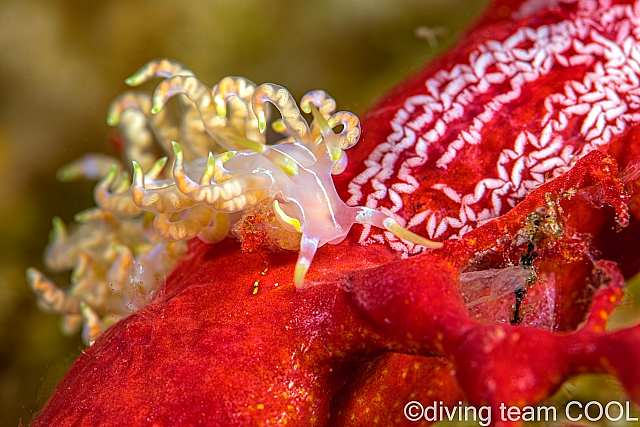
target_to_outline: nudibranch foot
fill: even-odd
[[[300,245],[300,253],[297,260],[294,271],[294,282],[297,288],[303,287],[304,279],[314,257],[318,247],[319,239],[318,237],[311,237],[303,234]]]

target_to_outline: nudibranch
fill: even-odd
[[[348,161],[345,150],[355,146],[360,136],[360,120],[353,113],[337,110],[335,100],[319,89],[302,96],[300,107],[314,119],[308,124],[290,93],[283,86],[267,83],[258,86],[242,77],[226,77],[211,89],[200,82],[192,71],[175,61],[163,59],[149,62],[125,82],[134,87],[154,78],[164,78],[152,95],[142,92],[125,92],[111,104],[107,124],[118,126],[124,143],[122,156],[133,165],[132,184],[124,166],[117,159],[101,155],[88,155],[60,170],[59,177],[65,180],[81,177],[99,179],[94,194],[98,207],[77,216],[78,226],[68,237],[61,221],[55,220],[51,243],[47,251],[46,264],[53,269],[73,269],[71,289],[62,291],[35,269],[29,269],[28,277],[44,308],[64,314],[65,332],[74,332],[84,318],[86,342],[92,342],[104,327],[141,306],[155,294],[159,282],[185,250],[184,241],[196,237],[208,243],[220,243],[233,229],[233,225],[249,215],[266,211],[275,219],[266,230],[269,247],[300,250],[294,273],[294,283],[300,289],[318,247],[341,242],[355,223],[381,228],[413,245],[437,249],[443,244],[428,240],[402,227],[402,220],[367,207],[349,206],[340,199],[331,176],[343,172]],[[182,116],[179,126],[164,106],[174,96],[179,98]],[[269,125],[282,139],[273,143],[267,142],[266,131]],[[272,104],[280,113],[281,119],[271,119],[267,104]],[[153,142],[154,137],[167,156],[158,158]],[[172,168],[164,168],[170,156],[174,158]]]

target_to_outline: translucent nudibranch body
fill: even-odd
[[[222,242],[234,224],[251,212],[268,210],[276,219],[268,237],[279,247],[300,251],[294,272],[294,283],[301,288],[318,246],[342,242],[355,222],[382,228],[414,244],[438,249],[441,245],[408,231],[392,218],[374,209],[349,206],[341,200],[331,178],[345,169],[347,162],[345,150],[355,145],[360,137],[359,118],[350,112],[336,111],[336,102],[324,91],[312,91],[301,98],[301,109],[314,118],[310,123],[306,121],[291,94],[283,87],[269,83],[258,86],[241,77],[226,77],[211,89],[200,82],[190,70],[172,60],[155,60],[147,64],[125,82],[136,86],[156,77],[164,78],[152,95],[142,92],[126,92],[111,103],[108,124],[118,126],[124,142],[123,156],[134,165],[132,184],[123,165],[108,156],[88,155],[61,170],[59,176],[65,179],[103,177],[95,188],[96,218],[108,218],[109,224],[137,223],[139,238],[149,242],[139,257],[156,245],[198,237],[208,243]],[[81,290],[62,291],[34,270],[30,270],[29,279],[45,306],[52,310],[84,316],[86,331],[101,330],[100,318],[109,315],[109,288],[123,288],[108,282],[107,277],[91,277],[92,286],[85,284]],[[80,223],[72,239],[53,237],[50,247],[59,248],[64,242],[66,252],[83,253],[99,226]],[[182,114],[179,126],[164,107],[168,99],[178,96]],[[109,271],[123,267],[114,254],[96,271]],[[86,260],[65,267],[74,268],[75,281],[87,271]],[[267,125],[283,138],[272,143],[265,138]],[[268,104],[273,104],[282,118],[275,120],[270,118]],[[171,262],[149,268],[158,277]],[[167,156],[160,158],[153,143],[154,137]],[[171,259],[176,259],[184,249],[171,249]],[[94,251],[88,259],[97,260],[105,257]],[[124,245],[116,230],[111,240]],[[165,167],[169,157],[173,158],[172,167]],[[282,239],[285,234],[294,238]]]
[[[304,119],[291,94],[283,87],[268,83],[257,86],[243,78],[227,78],[211,90],[191,76],[173,75],[160,84],[153,97],[152,113],[159,113],[170,96],[182,94],[195,104],[200,114],[203,127],[219,146],[231,150],[215,156],[211,152],[205,164],[203,157],[186,163],[186,151],[178,142],[172,142],[174,159],[172,179],[156,181],[145,177],[141,166],[134,162],[134,177],[131,192],[134,202],[140,209],[156,213],[155,225],[158,233],[166,239],[180,239],[198,236],[208,241],[208,235],[223,236],[236,218],[232,215],[266,202],[270,204],[280,225],[287,230],[301,234],[300,253],[295,269],[294,281],[300,288],[317,248],[327,243],[339,243],[345,238],[354,223],[373,225],[390,231],[417,244],[433,247],[440,246],[403,229],[393,220],[380,212],[362,207],[349,207],[339,198],[331,176],[345,169],[347,158],[344,150],[356,144],[360,134],[359,120],[350,112],[336,112],[335,101],[323,91],[310,92],[302,98],[301,108],[314,116],[310,125]],[[282,120],[278,125],[289,137],[268,146],[263,135],[268,122],[267,103],[271,103],[279,110]],[[141,81],[138,76],[158,76],[159,62],[151,62],[131,78],[136,82]],[[340,124],[344,128],[337,135],[332,129]]]

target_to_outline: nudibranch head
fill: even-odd
[[[132,257],[166,250],[170,243],[197,237],[208,243],[221,242],[244,214],[267,209],[273,213],[281,230],[269,233],[293,233],[299,235],[299,256],[295,267],[294,282],[300,288],[318,247],[341,242],[355,223],[379,227],[415,244],[436,248],[441,245],[410,232],[389,216],[370,208],[349,206],[340,199],[331,176],[343,172],[347,163],[346,150],[357,144],[360,134],[359,119],[351,112],[337,111],[335,100],[320,89],[306,94],[300,104],[303,111],[313,117],[310,123],[305,120],[292,95],[282,86],[266,83],[259,86],[241,77],[226,77],[212,89],[201,83],[190,70],[175,61],[157,60],[147,64],[125,82],[135,86],[157,77],[164,77],[153,95],[142,92],[127,92],[116,99],[109,108],[108,123],[119,128],[125,142],[123,156],[134,165],[131,185],[123,164],[107,156],[89,155],[62,170],[60,175],[68,179],[81,176],[91,178],[102,177],[95,189],[96,210],[91,216],[99,225],[84,220],[68,240],[56,232],[48,253],[62,252],[67,258],[63,267],[51,255],[47,261],[50,267],[74,268],[74,277],[92,282],[81,291],[63,292],[37,272],[30,270],[29,281],[49,309],[84,317],[88,331],[101,330],[96,324],[113,310],[106,296],[123,286],[113,284],[111,270],[126,271],[135,267]],[[115,253],[106,257],[96,253],[93,239],[99,227],[111,227],[104,244],[117,244],[124,255]],[[182,113],[181,124],[176,124],[163,106],[174,96],[178,97]],[[284,137],[279,141],[268,144],[265,134],[268,125]],[[291,250],[291,240],[273,236],[273,243]],[[267,104],[272,104],[280,113],[281,119],[271,119]],[[156,281],[170,262],[151,269]],[[160,158],[153,143],[154,137],[167,156]],[[107,273],[89,273],[99,258],[102,265],[94,270]],[[185,249],[173,248],[171,260]],[[164,168],[170,156],[173,160],[172,168]],[[138,233],[124,240],[123,233]]]

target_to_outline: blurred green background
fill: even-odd
[[[322,88],[337,99],[339,108],[360,114],[380,95],[457,39],[461,29],[477,15],[485,0],[239,0],[135,1],[88,2],[67,0],[0,0],[0,427],[27,423],[48,397],[56,383],[84,347],[79,337],[63,337],[58,328],[59,316],[40,312],[24,277],[28,265],[43,269],[42,258],[54,214],[71,223],[74,214],[92,205],[93,182],[60,183],[54,179],[57,168],[87,152],[110,152],[108,141],[114,130],[106,126],[106,112],[110,101],[127,88],[123,81],[149,60],[162,57],[177,59],[193,70],[202,81],[211,87],[226,75],[242,75],[258,83],[269,81],[286,86],[298,100],[306,91]],[[596,379],[597,386],[572,381],[554,397],[558,403],[567,397],[567,389],[607,390],[608,396],[616,396],[618,385],[602,388],[602,379]],[[633,322],[638,318],[638,295],[634,302],[618,312],[612,321],[618,325]],[[418,27],[429,27],[437,36],[436,43],[415,36]],[[68,283],[68,274],[48,275],[60,285]],[[144,86],[148,91],[154,89],[156,81]],[[637,295],[640,283],[630,286]]]
[[[59,316],[40,312],[24,277],[28,265],[43,269],[42,256],[54,214],[70,223],[74,214],[92,205],[92,183],[61,184],[54,179],[56,169],[85,152],[108,152],[108,137],[114,131],[106,126],[106,111],[111,100],[127,88],[122,81],[149,60],[161,57],[175,58],[196,72],[202,81],[211,87],[226,75],[242,75],[258,83],[269,81],[286,86],[298,100],[307,91],[322,88],[337,99],[339,108],[360,113],[381,94],[455,39],[460,29],[476,16],[484,2],[476,0],[344,0],[306,1],[296,0],[174,1],[162,0],[146,1],[0,0],[0,426],[26,425],[83,347],[79,337],[63,337],[58,330]],[[439,28],[437,45],[415,36],[416,27]],[[49,276],[61,285],[68,283],[68,274]],[[157,82],[144,86],[150,91]]]

